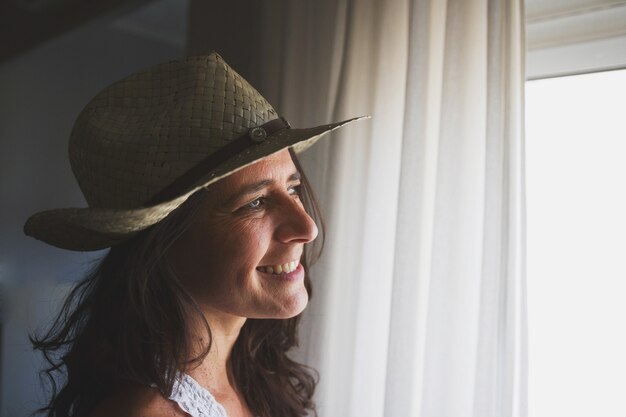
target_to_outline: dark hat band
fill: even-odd
[[[209,155],[144,203],[143,207],[150,207],[173,199],[181,195],[190,188],[201,178],[213,170],[222,163],[234,157],[250,147],[264,142],[266,138],[284,129],[290,128],[289,124],[283,117],[279,117],[259,126],[249,129],[248,132],[241,136]],[[209,178],[216,175],[214,172]]]

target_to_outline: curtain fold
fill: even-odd
[[[237,27],[239,37],[254,39],[248,49],[231,51],[251,57],[250,75],[244,73],[294,126],[308,126],[370,113],[373,118],[340,130],[305,153],[302,162],[321,201],[328,233],[324,256],[313,270],[314,295],[302,319],[301,348],[294,355],[320,371],[321,379],[315,396],[320,416],[389,417],[526,417],[524,159],[523,144],[524,28],[522,0],[266,0],[256,14],[254,28]]]
[[[386,416],[526,416],[525,252],[523,153],[523,9],[520,1],[412,1],[408,78],[396,247],[403,249],[396,252],[388,374],[399,378],[386,384]]]
[[[285,5],[291,46],[285,53],[286,83],[278,103],[279,111],[297,126],[375,113],[375,118],[355,125],[348,131],[338,131],[331,140],[321,141],[303,156],[303,163],[321,200],[328,227],[328,238],[323,259],[313,271],[315,294],[303,318],[301,359],[318,369],[322,375],[316,396],[320,415],[383,415],[389,328],[400,154],[406,72],[407,28],[407,2],[335,1],[313,8],[306,2],[290,2]],[[307,15],[307,21],[298,20]]]

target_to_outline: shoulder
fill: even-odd
[[[137,417],[190,417],[185,412],[180,409],[176,403],[162,396],[158,390],[137,384],[126,384],[111,396],[106,399],[101,403],[90,413],[89,417],[109,417],[114,416]]]

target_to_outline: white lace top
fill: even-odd
[[[181,409],[193,417],[228,417],[224,407],[214,398],[212,394],[191,377],[184,373],[179,373],[179,376],[174,386],[170,399],[177,403]]]

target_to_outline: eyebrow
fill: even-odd
[[[229,206],[233,204],[245,196],[256,192],[267,187],[268,186],[275,183],[275,181],[271,179],[267,179],[251,184],[247,185],[243,187],[237,192],[229,198],[227,200],[224,204],[224,206]],[[299,172],[295,171],[288,179],[287,182],[292,182],[296,181],[301,180],[301,176]]]

